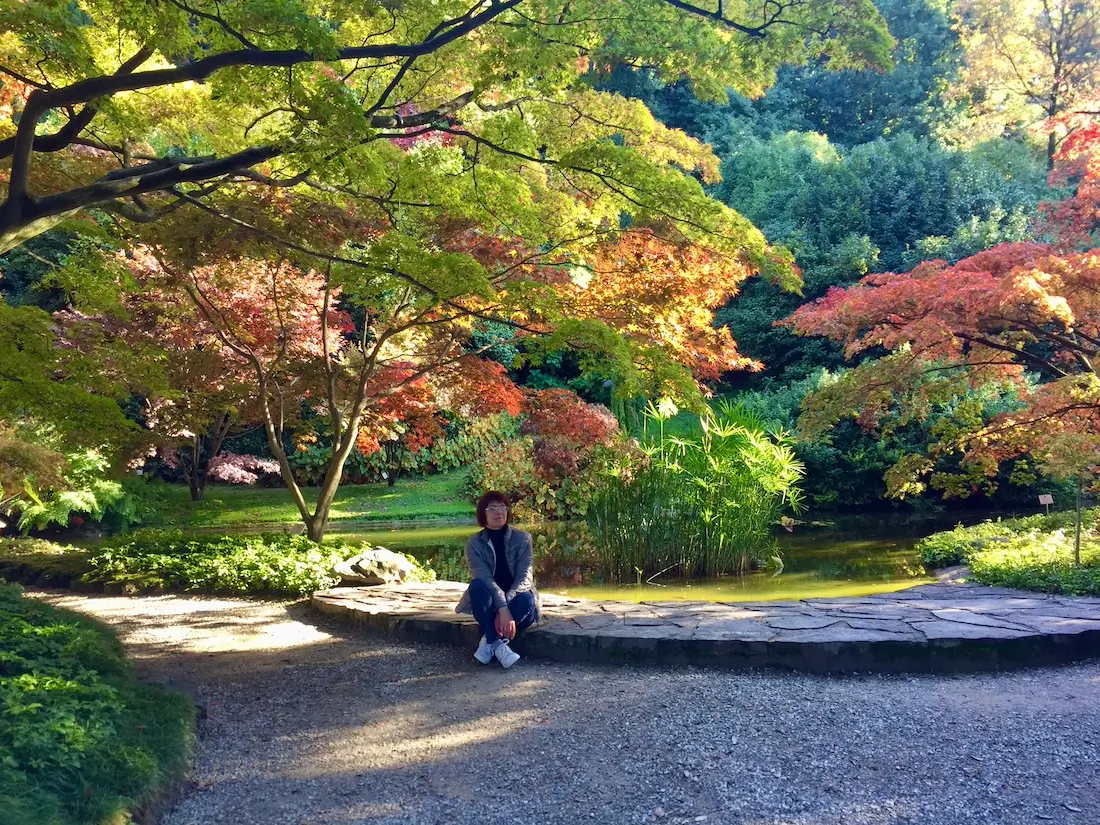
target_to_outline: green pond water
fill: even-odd
[[[558,563],[555,573],[536,575],[541,592],[589,598],[646,601],[703,600],[716,601],[749,601],[852,596],[891,592],[934,580],[926,574],[913,548],[919,536],[943,529],[944,525],[891,528],[880,522],[841,530],[809,529],[776,536],[784,563],[782,572],[767,570],[741,577],[681,580],[658,577],[653,583],[611,584],[579,581],[580,570]],[[398,550],[428,561],[447,577],[464,579],[461,556],[467,538],[478,529],[474,524],[347,531],[335,528],[331,537],[345,536]],[[536,553],[536,569],[556,566],[539,559]]]

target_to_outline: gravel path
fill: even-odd
[[[137,598],[54,595],[48,599],[115,624],[142,672],[189,690],[206,709],[191,789],[161,825],[427,825],[688,822],[752,825],[928,825],[1054,823],[1100,824],[1100,661],[1057,669],[968,677],[829,677],[761,672],[610,668],[523,661],[512,671],[480,666],[465,651],[395,642],[330,623],[299,605],[174,597]]]

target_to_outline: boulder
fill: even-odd
[[[334,572],[341,577],[341,584],[360,586],[399,583],[408,579],[415,570],[414,564],[401,555],[381,546],[358,554],[334,566]]]

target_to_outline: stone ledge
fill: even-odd
[[[918,586],[895,594],[857,598],[815,598],[799,602],[747,603],[665,602],[656,603],[600,602],[543,594],[543,621],[516,640],[515,649],[523,655],[567,662],[700,665],[726,667],[770,667],[815,672],[969,672],[1057,664],[1100,656],[1100,600],[1020,592],[971,584],[941,583]],[[310,603],[315,610],[366,628],[407,639],[475,647],[480,633],[472,617],[455,614],[453,608],[466,585],[452,582],[336,588],[315,593]]]

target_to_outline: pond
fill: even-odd
[[[925,572],[913,547],[919,537],[951,525],[905,524],[894,526],[880,520],[838,528],[808,528],[777,536],[784,564],[782,571],[767,570],[741,577],[684,580],[656,577],[649,583],[613,584],[580,581],[580,569],[536,551],[537,580],[543,592],[588,598],[645,601],[701,600],[718,601],[763,601],[817,597],[842,597],[891,592],[934,580]],[[465,578],[462,554],[466,540],[478,528],[472,524],[428,527],[413,526],[350,532],[335,530],[332,537],[345,536],[405,552],[431,563],[445,578]]]

